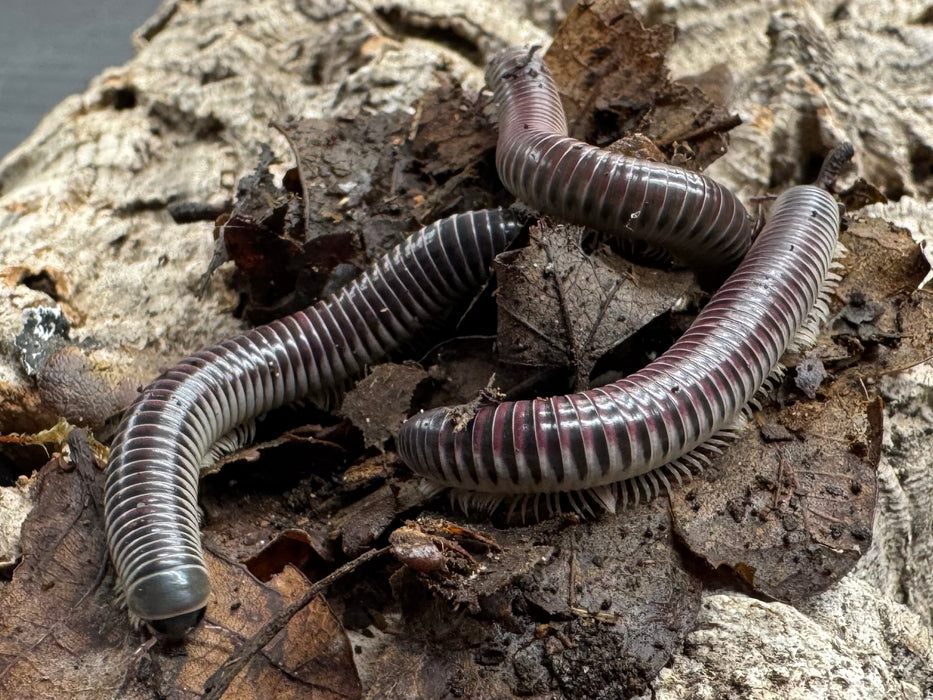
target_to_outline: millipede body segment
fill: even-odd
[[[696,268],[734,266],[745,254],[751,243],[751,225],[745,208],[733,193],[707,176],[669,165],[626,156],[570,138],[556,85],[539,52],[521,47],[506,49],[494,58],[486,72],[487,85],[493,90],[498,116],[497,170],[505,187],[520,200],[544,213],[628,239],[637,240],[666,248],[675,258]]]
[[[201,548],[197,499],[199,470],[218,444],[235,444],[237,430],[274,408],[305,398],[327,407],[365,367],[419,337],[461,301],[471,296],[488,278],[492,259],[514,239],[521,227],[512,215],[497,209],[452,216],[423,229],[392,250],[339,293],[308,308],[193,354],[163,374],[145,389],[125,415],[112,444],[105,489],[105,525],[108,544],[131,617],[149,622],[153,628],[175,636],[201,619],[209,594],[209,582]]]
[[[783,193],[772,206],[770,218],[744,260],[707,304],[687,332],[661,356],[636,373],[602,387],[570,395],[502,403],[480,407],[466,425],[445,408],[422,412],[403,424],[397,442],[400,455],[414,471],[434,481],[473,493],[472,502],[496,502],[503,496],[542,493],[585,493],[610,511],[628,498],[626,480],[635,479],[635,485],[649,496],[667,485],[665,471],[676,478],[701,465],[693,451],[733,424],[799,333],[813,336],[806,320],[826,302],[820,295],[833,276],[829,269],[837,246],[839,207],[829,192],[815,186],[797,186]]]

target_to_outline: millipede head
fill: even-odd
[[[126,592],[127,607],[131,616],[142,621],[159,635],[169,639],[181,639],[187,630],[197,625],[204,614],[210,589],[207,571],[201,566],[186,566],[149,574],[129,586]]]

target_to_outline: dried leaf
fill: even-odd
[[[371,547],[387,530],[401,513],[415,506],[422,505],[428,500],[425,496],[417,497],[417,491],[405,491],[401,498],[392,484],[386,484],[375,491],[357,500],[331,518],[328,537],[349,558],[355,557]],[[414,502],[410,499],[415,496]]]
[[[844,205],[847,212],[852,212],[871,204],[880,203],[887,203],[887,199],[881,190],[877,187],[863,178],[858,177],[851,186],[838,194],[839,198]]]
[[[400,426],[411,413],[412,399],[423,383],[429,379],[428,373],[415,365],[386,363],[376,366],[347,393],[341,405],[340,413],[347,418],[362,431],[366,447],[380,446],[396,434]]]
[[[632,131],[643,131],[670,155],[676,142],[686,142],[690,145],[678,153],[677,165],[706,167],[725,152],[724,133],[739,123],[722,105],[704,95],[696,79],[691,86],[670,81],[664,58],[675,38],[675,27],[661,24],[647,28],[625,0],[598,0],[576,4],[556,34],[546,57],[562,96],[572,136],[599,145],[605,145]],[[730,91],[731,78],[720,70],[704,79],[705,85],[717,80],[725,83],[710,91],[718,99]]]
[[[484,102],[464,94],[461,84],[450,81],[445,74],[440,86],[421,100],[416,111],[416,126],[411,146],[416,171],[420,171],[425,182],[422,186],[423,196],[415,199],[415,214],[419,220],[427,222],[452,213],[506,204],[511,200],[505,191],[490,192],[490,182],[495,180],[494,152],[496,141],[496,130],[490,128],[489,121],[484,112]]]
[[[672,493],[675,531],[690,549],[714,568],[728,567],[757,591],[782,601],[799,601],[827,589],[850,570],[870,545],[876,493],[875,471],[881,454],[882,414],[880,399],[867,400],[858,384],[848,377],[838,380],[826,390],[827,400],[793,404],[767,416],[769,421],[783,426],[797,438],[777,443],[764,441],[756,431],[748,431],[686,489]]]
[[[134,647],[126,642],[126,615],[113,604],[113,590],[100,582],[106,563],[106,550],[100,528],[103,473],[92,462],[79,469],[57,455],[38,474],[34,491],[36,503],[22,527],[23,557],[3,595],[0,618],[0,697],[46,699],[66,697],[91,700],[112,695],[133,663]],[[128,693],[120,697],[137,698],[138,694]]]
[[[199,698],[205,682],[225,661],[236,645],[253,635],[282,609],[302,595],[310,583],[294,568],[289,566],[272,578],[269,585],[259,583],[242,566],[228,562],[208,553],[208,566],[213,590],[206,621],[192,632],[186,640],[186,654],[182,656],[155,655],[150,684],[177,698]],[[322,700],[360,697],[361,689],[348,640],[340,624],[323,598],[317,598],[299,613],[260,654],[252,658],[244,671],[234,681],[224,696],[241,700],[318,698]]]
[[[551,227],[543,224],[533,228],[529,247],[500,256],[495,264],[498,283],[499,329],[498,334],[500,359],[505,362],[531,366],[573,367],[578,375],[577,387],[586,387],[590,373],[597,360],[656,317],[668,311],[693,287],[693,276],[687,271],[669,272],[643,267],[603,254],[586,255],[579,244],[582,228],[566,226]]]
[[[241,274],[239,283],[249,296],[244,315],[255,324],[298,310],[339,287],[358,273],[360,268],[423,224],[454,212],[503,204],[505,195],[500,189],[497,200],[488,190],[495,139],[482,112],[482,104],[465,96],[461,87],[442,75],[439,87],[421,100],[411,121],[400,119],[397,113],[376,113],[353,119],[307,119],[290,121],[278,126],[288,139],[298,163],[297,170],[288,172],[281,188],[275,185],[269,169],[273,155],[265,148],[255,172],[241,179],[233,212],[219,224],[221,240],[208,274],[228,258],[234,260]]]
[[[896,371],[933,357],[933,306],[928,292],[918,289],[930,269],[921,249],[905,230],[878,219],[853,221],[840,238],[849,252],[844,260],[846,272],[836,294],[846,303],[828,324],[837,350],[828,354],[835,357],[834,366],[846,366],[856,361],[863,361],[862,372],[868,376]]]

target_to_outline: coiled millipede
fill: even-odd
[[[393,249],[339,293],[308,308],[195,353],[164,373],[145,389],[125,414],[111,447],[105,490],[105,529],[110,552],[131,618],[148,622],[153,629],[174,637],[199,621],[209,597],[209,581],[201,547],[197,498],[199,470],[217,449],[237,443],[237,430],[274,408],[305,398],[326,407],[370,363],[380,360],[447,315],[456,302],[469,297],[488,279],[492,259],[512,242],[522,227],[510,213],[500,210],[485,210],[453,216],[426,227]]]
[[[580,223],[658,244],[699,268],[740,264],[687,331],[666,353],[637,373],[604,387],[566,396],[480,406],[465,425],[443,408],[422,413],[403,424],[396,444],[403,459],[416,472],[436,483],[471,492],[472,503],[493,504],[512,494],[551,501],[563,494],[582,510],[594,503],[607,509],[655,494],[702,465],[795,339],[812,336],[834,276],[830,269],[837,242],[840,210],[826,189],[852,149],[844,146],[828,159],[816,186],[793,187],[776,199],[768,222],[750,249],[750,225],[744,208],[730,192],[705,176],[609,153],[569,138],[551,77],[534,51],[510,49],[492,63],[488,74],[501,109],[497,166],[502,180],[515,195],[543,211]],[[490,261],[516,237],[520,225],[505,211],[484,211],[447,218],[413,235],[340,293],[304,310],[193,354],[150,384],[128,411],[113,442],[105,491],[105,525],[109,547],[131,617],[174,637],[199,621],[209,597],[209,583],[200,543],[197,507],[198,472],[206,459],[242,438],[242,427],[273,408],[304,398],[328,406],[365,367],[407,342],[488,278]]]
[[[792,187],[772,205],[769,220],[737,268],[707,304],[691,326],[666,352],[641,370],[608,385],[575,394],[479,406],[467,417],[462,410],[433,409],[403,423],[397,441],[400,456],[416,473],[458,491],[467,505],[492,508],[507,496],[525,496],[515,502],[558,508],[561,494],[578,510],[592,510],[592,504],[613,512],[631,500],[649,499],[704,465],[741,419],[741,412],[775,370],[782,355],[797,340],[809,342],[825,311],[828,290],[837,278],[830,270],[837,245],[840,208],[826,189],[852,151],[847,143],[827,159],[816,185]],[[500,130],[496,161],[502,181],[516,196],[543,210],[593,227],[608,226],[667,247],[673,254],[710,264],[710,256],[719,245],[731,256],[745,252],[749,231],[745,210],[727,190],[704,176],[603,151],[569,138],[556,86],[535,49],[511,48],[493,60],[486,75],[498,103]]]

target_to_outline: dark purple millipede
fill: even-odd
[[[197,499],[199,471],[207,459],[249,435],[244,426],[276,407],[305,398],[325,407],[370,365],[410,341],[447,314],[457,301],[466,299],[488,280],[492,259],[512,242],[522,227],[512,215],[502,210],[485,210],[450,217],[422,229],[377,261],[369,270],[338,293],[306,309],[227,340],[184,359],[149,385],[125,414],[111,448],[105,491],[105,524],[107,540],[131,619],[148,622],[153,629],[174,637],[198,622],[210,596],[208,576],[201,548]]]
[[[465,425],[463,417],[445,408],[423,412],[404,423],[396,440],[400,456],[415,472],[435,482],[468,492],[469,504],[493,506],[509,495],[542,494],[549,508],[556,508],[558,494],[566,494],[577,508],[587,510],[593,502],[612,513],[629,501],[650,498],[669,487],[668,475],[678,480],[703,466],[709,457],[701,450],[715,451],[793,341],[811,339],[825,304],[826,285],[836,277],[829,271],[837,244],[839,209],[831,194],[816,186],[798,186],[785,191],[773,205],[769,220],[741,264],[706,305],[693,324],[664,354],[634,374],[602,387],[569,395],[480,406]]]
[[[776,200],[768,224],[749,251],[751,232],[745,209],[730,192],[707,177],[676,168],[612,154],[567,137],[563,114],[550,75],[532,50],[511,48],[494,61],[487,74],[501,108],[497,166],[502,180],[517,197],[543,211],[576,222],[662,246],[697,268],[732,266],[749,253],[682,338],[657,360],[624,380],[582,394],[481,406],[463,428],[446,408],[425,412],[404,423],[397,441],[401,456],[416,472],[441,485],[472,492],[472,502],[493,504],[508,495],[583,493],[579,501],[586,508],[592,500],[610,510],[628,499],[628,483],[648,497],[703,462],[742,410],[794,339],[811,335],[833,275],[830,271],[840,216],[833,198],[819,186],[793,187]],[[209,583],[201,550],[196,499],[198,472],[206,459],[243,439],[251,422],[270,409],[305,397],[327,407],[365,366],[397,348],[488,278],[489,262],[517,235],[519,224],[505,212],[477,212],[443,220],[414,235],[340,293],[303,311],[255,329],[188,357],[148,386],[127,413],[112,446],[105,495],[106,536],[131,617],[175,637],[198,622],[208,601]],[[827,188],[851,150],[829,159],[817,184]]]
[[[810,342],[826,310],[827,294],[838,278],[830,270],[838,242],[839,207],[826,189],[852,154],[851,144],[843,144],[827,160],[815,185],[793,187],[776,199],[768,221],[739,266],[708,303],[689,330],[661,356],[641,370],[609,385],[576,394],[479,406],[470,410],[440,408],[421,413],[404,423],[396,440],[400,456],[417,474],[456,490],[469,505],[492,508],[508,496],[524,496],[535,505],[543,498],[549,509],[558,508],[561,494],[578,510],[592,510],[592,504],[612,512],[632,500],[648,499],[670,487],[669,476],[678,481],[703,467],[741,420],[743,410],[778,366],[782,354],[796,342]],[[520,198],[551,213],[595,227],[624,221],[651,222],[663,231],[653,240],[677,253],[710,254],[712,242],[742,254],[748,233],[744,209],[723,188],[700,176],[669,174],[676,169],[609,154],[566,137],[565,121],[554,84],[534,50],[509,49],[492,61],[486,76],[499,103],[500,123],[497,164],[502,181]],[[686,238],[672,246],[672,222]],[[652,231],[638,232],[647,241]]]
[[[493,90],[498,113],[499,133],[496,154],[497,171],[504,185],[515,197],[536,209],[569,222],[666,248],[673,256],[695,268],[734,266],[745,254],[751,242],[751,226],[744,206],[729,190],[708,177],[677,167],[626,156],[584,143],[567,135],[567,125],[556,85],[536,48],[508,48],[493,59],[486,72],[487,85]]]

